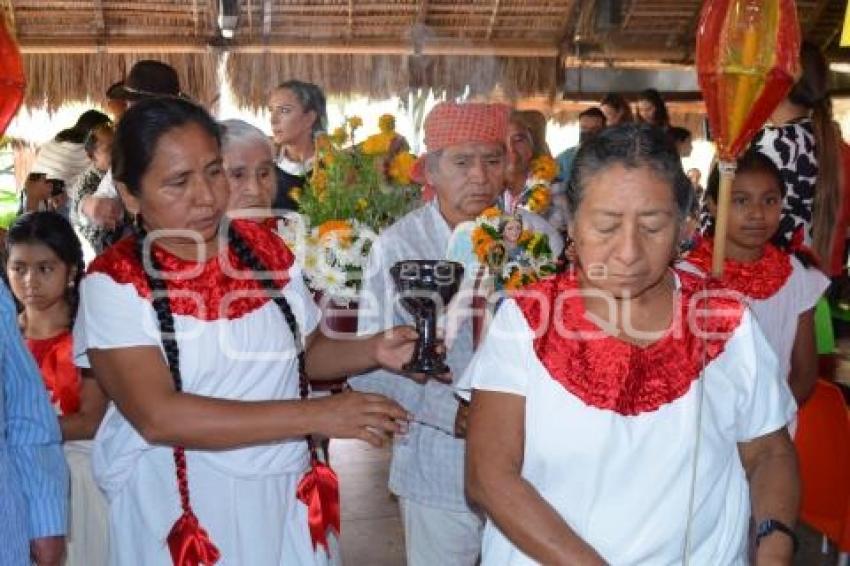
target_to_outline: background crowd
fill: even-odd
[[[316,526],[308,493],[336,483],[311,436],[360,439],[379,446],[394,436],[389,488],[400,500],[408,564],[644,563],[653,557],[676,563],[687,540],[696,564],[739,564],[751,554],[789,564],[799,487],[789,430],[833,352],[829,309],[817,311],[831,282],[845,277],[850,151],[831,115],[826,61],[813,45],[803,44],[801,78],[737,164],[723,285],[739,298],[698,305],[734,313],[718,324],[727,334],[714,342],[667,337],[685,300],[707,284],[719,182],[716,165],[703,185],[699,169],[682,170],[695,136],[672,122],[661,93],[649,88],[632,100],[613,92],[578,114],[579,143],[553,156],[546,142],[546,116],[497,104],[441,102],[424,121],[424,150],[410,173],[422,189],[413,211],[391,221],[369,249],[357,330],[363,340],[333,339],[319,329],[322,312],[305,280],[299,250],[284,243],[288,212],[298,212],[302,189],[316,181],[328,128],[325,96],[319,86],[291,79],[272,90],[267,99],[272,137],[242,120],[218,121],[183,93],[175,70],[159,61],[140,61],[107,92],[106,114],[93,108],[41,147],[21,190],[20,215],[5,234],[4,271],[9,287],[0,286],[3,332],[0,487],[0,540],[10,542],[0,564],[143,564],[165,564],[185,558],[198,563],[259,564],[338,564],[338,516]],[[520,296],[504,302],[480,344],[468,319],[446,345],[450,375],[428,378],[403,372],[417,338],[408,315],[394,308],[390,266],[404,259],[445,259],[454,230],[494,207],[528,233],[544,234],[560,271],[534,288],[546,294],[575,289],[609,293],[651,339],[633,337],[599,302],[568,302],[567,322],[583,332],[585,311],[606,323],[611,335],[595,342],[533,332],[545,310]],[[536,177],[542,155],[556,163],[545,206],[539,206]],[[317,398],[310,386],[352,375],[344,393]],[[390,129],[385,168],[410,146]],[[692,441],[701,437],[705,452],[698,470]],[[749,538],[750,521],[769,530]],[[607,271],[601,281],[588,271],[599,264]]]

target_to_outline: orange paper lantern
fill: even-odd
[[[699,83],[706,106],[710,126],[720,160],[721,179],[717,210],[712,272],[716,276],[722,275],[731,187],[735,161],[793,86],[800,74],[799,58],[801,37],[794,0],[707,0],[703,6],[697,31],[696,62]]]

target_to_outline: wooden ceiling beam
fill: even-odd
[[[108,9],[112,11],[118,11],[128,9],[140,9],[140,4],[144,4],[143,10],[149,12],[186,12],[187,8],[185,4],[172,2],[148,2],[133,2],[109,3]],[[90,2],[66,2],[51,0],[49,7],[45,8],[39,5],[31,6],[20,6],[19,9],[23,12],[39,12],[44,13],[47,9],[51,14],[60,11],[83,11],[87,9]]]
[[[63,39],[60,43],[55,39],[38,42],[29,40],[21,43],[20,50],[24,54],[45,53],[63,54],[82,53],[136,53],[145,52],[178,53],[205,53],[215,48],[189,39],[177,40],[173,38],[147,38],[143,41],[134,42],[110,40],[100,46],[89,39]],[[272,37],[266,42],[236,43],[226,48],[231,53],[256,53],[299,54],[414,55],[414,50],[410,43],[369,41],[276,41]],[[558,49],[550,43],[504,42],[475,42],[448,40],[424,43],[421,53],[425,55],[492,56],[515,57],[555,57]]]

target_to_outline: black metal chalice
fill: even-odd
[[[444,260],[404,260],[394,264],[390,271],[399,294],[398,299],[401,304],[414,318],[417,331],[419,335],[412,359],[402,368],[407,372],[431,375],[440,375],[451,371],[445,361],[445,353],[438,350],[437,327],[437,319],[457,292],[463,279],[464,269],[461,263]]]

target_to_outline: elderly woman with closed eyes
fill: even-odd
[[[482,560],[483,565],[565,564],[576,565],[681,564],[686,555],[692,565],[746,565],[749,517],[756,521],[757,564],[790,564],[798,499],[796,457],[785,426],[795,413],[794,401],[763,334],[739,299],[718,289],[706,289],[702,280],[671,268],[693,193],[675,152],[661,130],[642,124],[611,127],[581,147],[568,194],[571,233],[578,263],[573,270],[541,282],[503,304],[461,383],[461,390],[471,395],[467,448],[467,493],[487,514]]]

